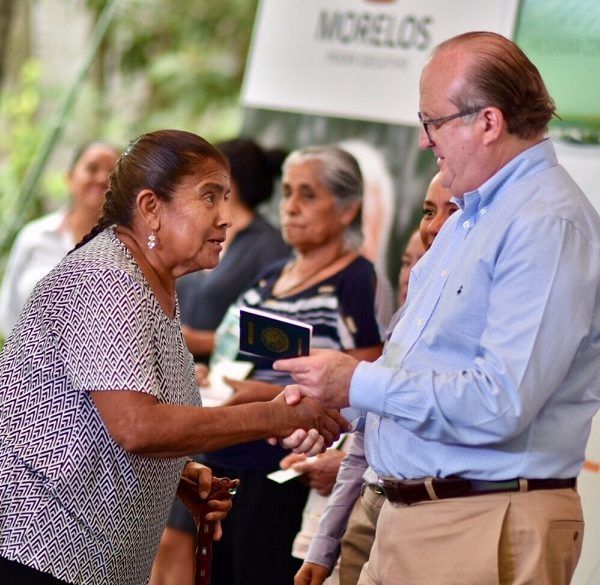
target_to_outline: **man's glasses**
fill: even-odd
[[[429,126],[433,126],[437,130],[444,124],[451,120],[473,114],[478,112],[482,109],[481,105],[480,107],[475,107],[451,115],[433,119],[423,119],[421,112],[418,112],[418,118],[428,138],[429,142],[433,142],[429,130]]]

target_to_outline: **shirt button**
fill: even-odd
[[[422,319],[418,319],[417,321],[417,325],[420,327],[422,327],[424,324],[424,320]]]
[[[486,208],[482,208],[479,213],[481,214],[479,215],[485,215],[487,213],[487,209]]]
[[[449,272],[445,269],[443,269],[440,274],[442,278],[446,277],[448,273]]]
[[[463,223],[463,227],[466,229],[469,229],[470,225],[470,223],[468,220]]]

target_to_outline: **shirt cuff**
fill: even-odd
[[[385,403],[385,389],[388,385],[389,379],[393,371],[375,363],[361,361],[355,370],[350,382],[349,397],[350,407],[358,410],[371,412],[379,415],[383,415]]]
[[[321,565],[329,569],[332,569],[336,563],[340,553],[340,541],[334,538],[321,534],[316,534],[312,539],[307,555],[304,561]]]

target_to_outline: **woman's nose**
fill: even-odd
[[[228,228],[232,226],[233,222],[230,205],[228,201],[222,201],[219,207],[218,224]]]
[[[293,196],[288,196],[290,197],[283,198],[281,202],[281,211],[286,214],[291,215],[297,213],[298,208],[296,200]]]

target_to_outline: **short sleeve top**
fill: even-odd
[[[137,585],[146,582],[185,459],[149,458],[125,452],[109,435],[90,397],[89,391],[129,390],[153,394],[162,403],[202,405],[194,379],[193,362],[182,338],[178,312],[172,320],[162,310],[141,271],[111,228],[67,257],[36,286],[0,357],[0,554],[71,583]]]

